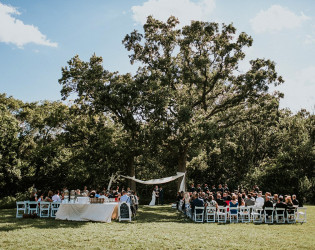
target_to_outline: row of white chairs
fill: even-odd
[[[195,207],[194,213],[192,214],[190,206],[186,208],[186,215],[196,222],[210,222],[227,223],[228,220],[231,223],[239,223],[237,222],[248,223],[252,222],[255,223],[266,223],[270,224],[277,223],[305,223],[307,219],[306,214],[306,207],[296,207],[293,211],[287,210],[283,208],[267,208],[263,209],[260,207],[247,207],[243,206],[237,207],[229,207],[229,212],[227,207],[219,206],[217,210],[215,207]]]
[[[17,209],[16,214],[16,218],[23,218],[24,213],[25,214],[36,214],[40,217],[42,218],[55,217],[61,203],[62,202],[49,202],[41,201],[43,202],[31,201],[18,201],[17,203],[16,201]]]

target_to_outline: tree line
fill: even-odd
[[[289,109],[279,109],[279,102],[283,95],[279,92],[270,93],[269,86],[283,84],[283,78],[276,73],[274,61],[263,59],[252,60],[247,71],[239,70],[239,64],[245,57],[244,49],[252,45],[253,39],[245,33],[238,33],[233,25],[194,21],[189,25],[178,29],[178,20],[172,16],[165,23],[148,16],[143,33],[134,31],[124,37],[123,44],[130,53],[130,62],[139,66],[135,74],[122,74],[104,69],[101,57],[94,55],[87,61],[82,61],[79,56],[73,57],[62,70],[62,75],[60,79],[62,103],[48,101],[27,103],[0,94],[0,193],[2,197],[21,192],[33,185],[47,189],[84,186],[103,187],[113,173],[119,172],[142,179],[156,178],[171,175],[178,171],[187,172],[187,182],[215,184],[226,183],[234,187],[241,185],[247,187],[257,184],[264,190],[280,193],[294,193],[310,202],[314,202],[315,180],[314,159],[315,117],[304,109],[294,115]],[[125,184],[136,190],[135,182]]]

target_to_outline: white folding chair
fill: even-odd
[[[253,223],[262,223],[263,221],[263,209],[260,207],[253,207],[252,210],[252,214],[251,212],[252,218]]]
[[[16,218],[23,218],[23,214],[26,214],[26,208],[25,204],[26,205],[24,201],[17,201],[16,204],[17,208],[16,213]],[[23,213],[20,213],[21,212]]]
[[[182,200],[179,201],[178,210],[182,212],[182,208],[184,201]]]
[[[241,206],[240,209],[240,213],[239,211],[240,218],[242,223],[251,222],[251,218],[250,209],[249,207]]]
[[[195,207],[194,212],[193,220],[196,222],[201,222],[201,224],[204,220],[204,207]]]
[[[27,208],[28,214],[38,214],[38,202],[36,201],[28,201],[27,204]]]
[[[272,207],[265,207],[264,212],[264,219],[265,223],[269,224],[273,224],[274,210],[274,208]]]
[[[190,206],[189,205],[186,209],[186,214],[191,220],[192,218],[192,210]]]
[[[286,222],[285,215],[285,208],[275,208],[275,213],[276,223],[284,223]]]
[[[132,219],[131,217],[132,213],[130,208],[130,204],[126,202],[123,202],[119,203],[118,213],[119,219],[119,221],[131,221]]]
[[[206,207],[205,221],[208,222],[215,222],[216,220],[216,207],[208,207],[210,206]]]
[[[239,207],[230,207],[229,209],[229,213],[230,223],[238,223],[238,215]]]
[[[218,223],[226,223],[227,217],[227,207],[221,206],[218,207],[217,215],[217,219]]]
[[[44,202],[40,202],[39,209],[39,217],[42,218],[48,218],[50,215],[50,210],[51,202],[46,202],[42,201]]]
[[[52,202],[51,205],[51,211],[50,216],[52,217],[56,217],[56,214],[60,206],[61,202]]]
[[[296,217],[295,208],[290,208],[288,209],[287,207],[286,213],[286,217],[287,223],[292,224],[292,223],[296,223]]]
[[[299,223],[305,223],[307,222],[307,218],[306,213],[307,208],[303,207],[299,207],[297,208],[296,221]]]

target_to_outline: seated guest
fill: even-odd
[[[222,188],[222,184],[219,184],[217,192],[221,192],[222,195],[224,193],[224,189]]]
[[[285,200],[286,205],[287,205],[286,209],[289,214],[293,214],[295,213],[295,209],[293,205],[293,203],[290,196],[287,196]]]
[[[44,201],[44,197],[43,193],[40,192],[38,196],[37,202],[38,201],[39,202]]]
[[[278,203],[279,201],[278,194],[274,194],[272,201],[274,205]]]
[[[277,208],[285,208],[286,209],[287,208],[287,204],[284,202],[283,201],[283,196],[279,196],[279,202],[274,206]]]
[[[273,204],[270,200],[270,198],[271,197],[267,196],[264,198],[266,199],[264,203],[263,208],[264,209],[268,207],[269,208],[273,208]],[[267,211],[268,216],[272,215],[272,211],[268,210]]]
[[[197,184],[197,188],[196,189],[197,193],[199,193],[203,190],[201,190],[201,185],[199,184]]]
[[[192,213],[194,213],[195,206],[196,207],[204,207],[204,200],[197,194],[195,198],[192,203],[191,207],[192,209]],[[197,211],[195,212],[199,213],[202,211]]]
[[[219,207],[220,206],[226,206],[226,202],[222,199],[221,200],[221,196],[220,193],[217,193],[217,197],[216,201]]]
[[[126,191],[125,190],[122,192],[122,196],[120,198],[120,202],[125,202],[130,204],[130,197],[128,196]]]
[[[90,199],[91,198],[95,198],[96,191],[94,190],[92,190],[89,194]]]
[[[106,193],[107,192],[103,191],[98,198],[103,199],[101,198],[105,199],[105,202],[109,202],[109,200],[107,196],[106,197]]]
[[[227,184],[225,184],[224,187],[224,192],[229,192],[229,189]]]
[[[242,195],[240,192],[238,195],[238,202],[239,206],[244,206],[245,204],[243,197],[242,199]]]
[[[216,198],[216,195],[217,191],[215,185],[212,185],[211,191],[214,195],[215,197],[213,198]]]
[[[259,189],[258,185],[254,185],[254,188],[253,188],[256,193],[260,192],[259,191]]]
[[[82,192],[82,194],[84,197],[88,197],[89,196],[89,192],[86,185],[85,187],[84,185],[84,188]]]
[[[95,198],[99,198],[100,196],[99,190],[96,190],[95,194]]]
[[[226,201],[227,199],[228,194],[229,193],[225,192],[223,194],[223,200]]]
[[[247,198],[245,198],[245,206],[254,206],[255,204],[255,199],[250,195],[252,194],[248,194]]]
[[[208,193],[209,189],[208,185],[206,184],[204,184],[203,192]]]
[[[52,201],[55,202],[61,202],[61,199],[59,195],[59,190],[55,191],[54,197],[53,195],[52,197]]]
[[[30,196],[30,199],[28,200],[33,201],[38,201],[37,196],[37,191],[35,190],[33,190]],[[30,208],[36,208],[36,204],[30,204]]]
[[[81,195],[81,193],[80,189],[77,189],[75,192],[75,197],[81,197],[84,195]]]
[[[232,195],[231,201],[229,203],[229,207],[232,208],[236,208],[238,207],[238,203],[236,197],[236,195]],[[236,217],[236,216],[238,212],[237,210],[231,210],[230,215]]]
[[[53,194],[54,193],[50,190],[47,195],[45,199],[46,202],[53,202],[52,198]]]
[[[196,190],[193,183],[192,183],[189,189],[189,192],[193,193],[193,192],[197,191]]]
[[[258,195],[257,199],[256,197],[255,206],[258,207],[263,207],[264,203],[264,199],[262,197],[262,192],[259,192]]]
[[[215,201],[213,196],[211,194],[208,198],[207,203],[206,201],[206,206],[218,208],[218,205],[216,201]]]
[[[229,207],[230,203],[232,199],[233,198],[229,195],[228,195],[225,201],[227,207]],[[229,208],[227,208],[228,213],[229,212]]]
[[[294,193],[292,196],[292,201],[293,205],[299,206],[299,203],[297,199],[296,200],[296,196]]]

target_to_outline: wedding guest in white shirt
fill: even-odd
[[[59,195],[59,190],[55,191],[55,193],[52,197],[52,201],[55,202],[61,202],[61,199]]]
[[[259,192],[258,195],[257,199],[256,197],[255,206],[258,207],[263,207],[265,201],[264,200],[262,197],[262,192]]]

